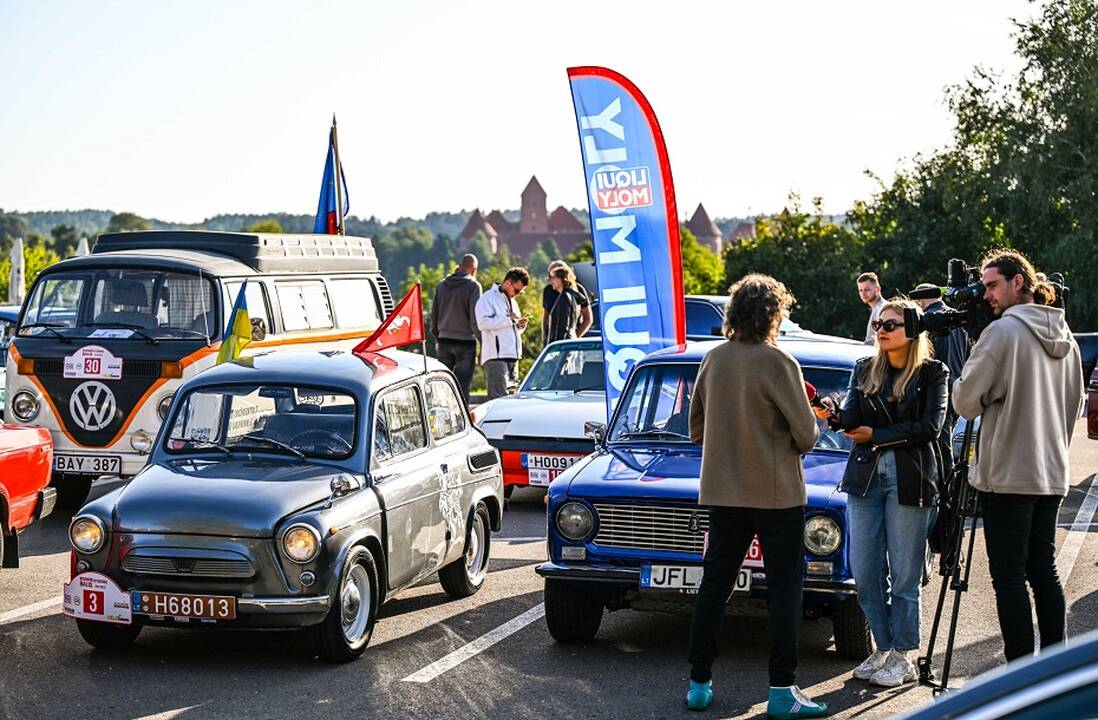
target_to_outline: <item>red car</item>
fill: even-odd
[[[1088,436],[1092,439],[1098,440],[1098,366],[1091,374],[1089,385],[1089,397],[1087,414],[1088,420]]]
[[[49,431],[39,427],[24,427],[0,424],[0,567],[18,567],[18,532],[34,521],[48,515],[53,509],[56,497],[54,489],[48,486],[52,464],[53,447]]]

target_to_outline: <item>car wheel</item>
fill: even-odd
[[[369,642],[376,619],[379,596],[378,573],[373,557],[366,547],[358,546],[351,550],[345,562],[341,575],[338,592],[324,621],[311,629],[319,657],[326,662],[348,662],[361,656]]]
[[[601,624],[604,608],[604,601],[599,593],[583,590],[560,580],[546,579],[544,592],[545,614],[547,625],[551,636],[558,642],[567,644],[587,642],[595,637]]]
[[[842,601],[836,609],[832,619],[835,639],[836,649],[841,658],[852,660],[861,660],[873,653],[872,640],[868,622],[858,603],[857,599],[852,597]]]
[[[79,633],[88,644],[99,649],[118,651],[126,650],[136,640],[143,627],[137,623],[122,625],[104,622],[77,619],[76,623]]]
[[[444,590],[453,597],[468,597],[479,591],[487,576],[490,552],[490,529],[488,511],[483,502],[477,504],[466,538],[465,551],[462,556],[439,571],[439,580]]]
[[[70,510],[76,510],[82,507],[87,499],[94,478],[90,476],[65,476],[58,479],[54,482],[57,495],[56,503],[59,507]]]

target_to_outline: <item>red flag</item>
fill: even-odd
[[[401,301],[373,334],[353,348],[352,352],[356,354],[377,352],[387,348],[398,347],[425,340],[425,335],[420,284],[418,282]]]

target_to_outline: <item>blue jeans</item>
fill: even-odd
[[[895,458],[891,451],[884,451],[864,497],[848,495],[848,512],[850,535],[849,557],[858,593],[859,603],[867,619],[878,650],[917,650],[920,645],[920,592],[927,547],[927,535],[936,511],[932,508],[900,505],[898,499]]]

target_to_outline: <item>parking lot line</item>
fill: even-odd
[[[1092,523],[1095,514],[1098,509],[1098,474],[1092,476],[1088,492],[1080,506],[1073,523],[1061,547],[1056,559],[1057,570],[1062,585],[1066,585],[1075,563],[1082,544]]]
[[[416,672],[403,678],[402,682],[426,683],[478,654],[544,616],[545,611],[544,602],[539,604],[500,626],[476,639]]]
[[[0,625],[13,622],[23,617],[56,607],[61,607],[63,599],[61,595],[56,597],[9,611],[0,614]]]

